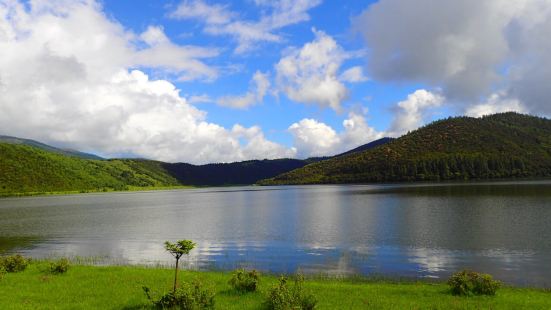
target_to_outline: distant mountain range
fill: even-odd
[[[370,149],[355,152],[308,165],[257,183],[264,185],[350,183],[457,180],[536,177],[551,177],[551,120],[543,118],[509,112],[478,118],[458,117],[437,121],[401,137]]]
[[[356,148],[344,153],[329,157],[314,157],[303,160],[297,159],[254,160],[231,163],[226,163],[199,165],[194,165],[183,163],[179,163],[171,164],[167,163],[161,165],[169,174],[184,184],[200,185],[205,186],[236,185],[247,185],[254,184],[263,179],[270,178],[289,171],[303,167],[309,164],[345,155],[370,149],[377,146],[387,143],[393,140],[392,138],[382,138]]]
[[[29,193],[76,191],[124,190],[132,188],[147,188],[186,185],[197,186],[246,185],[253,184],[263,179],[270,178],[278,175],[330,157],[314,158],[304,160],[294,159],[254,160],[240,162],[197,165],[182,163],[170,163],[141,159],[106,159],[90,154],[57,148],[37,141],[6,136],[0,136],[0,196]],[[387,140],[379,140],[362,147],[367,148],[383,143]]]
[[[397,139],[384,138],[332,157],[311,158],[306,160],[292,159],[255,160],[232,163],[197,165],[182,163],[170,163],[141,159],[102,159],[95,155],[53,147],[36,141],[5,136],[0,136],[0,196],[38,192],[121,190],[185,185],[200,186],[240,185],[252,184],[267,185],[394,182],[540,177],[551,177],[551,120],[543,118],[513,113],[504,113],[478,118],[462,117],[450,118],[434,122]]]

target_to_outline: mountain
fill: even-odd
[[[32,140],[5,136],[0,136],[0,197],[16,194],[50,192],[124,190],[131,188],[145,188],[187,185],[198,186],[242,185],[253,184],[263,179],[270,178],[321,160],[326,158],[314,158],[303,160],[293,159],[253,160],[240,162],[197,165],[182,163],[171,163],[142,159],[102,159],[97,156],[76,151],[67,151]]]
[[[538,117],[509,112],[487,116],[482,118],[458,117],[437,121],[392,141],[368,150],[345,155],[309,165],[259,182],[263,185],[298,184],[387,182],[486,179],[522,177],[544,177],[551,176],[551,120]]]
[[[369,149],[389,142],[393,140],[392,138],[382,138],[344,153],[330,157],[313,157],[305,160],[293,159],[257,160],[229,163],[198,165],[193,165],[184,163],[166,164],[161,165],[169,172],[169,174],[184,184],[213,186],[230,185],[238,185],[253,184],[263,179],[270,178],[289,171],[303,167],[309,164],[352,153]]]
[[[251,184],[258,183],[264,185],[289,184],[345,183],[486,179],[519,177],[542,177],[551,176],[551,120],[543,118],[513,113],[501,113],[480,118],[458,117],[437,121],[396,139],[384,138],[332,157],[311,158],[306,160],[290,159],[258,160],[230,163],[195,165],[180,163],[169,163],[139,159],[113,159],[105,160],[91,154],[57,148],[36,141],[0,135],[0,195],[19,193],[59,191],[122,190],[132,187],[148,188],[152,187],[185,185],[208,186]]]
[[[183,183],[201,186],[243,185],[248,185],[253,184],[262,179],[269,178],[294,169],[300,168],[312,162],[311,160],[285,159],[265,160],[253,160],[240,162],[199,165],[195,165],[184,163],[165,163],[161,165],[171,176]]]
[[[85,153],[73,150],[57,148],[34,140],[18,138],[16,137],[0,135],[0,143],[20,144],[25,145],[33,146],[41,149],[47,151],[75,157],[87,159],[95,159],[99,160],[104,159],[96,155]]]
[[[386,137],[379,139],[363,145],[343,153],[336,155],[330,158],[338,157],[355,153],[366,151],[381,145],[386,144],[394,140],[394,138]]]
[[[57,191],[120,190],[128,189],[129,186],[142,187],[167,186],[179,185],[178,181],[169,175],[162,167],[160,162],[140,160],[99,160],[85,159],[58,153],[34,146],[24,144],[0,143],[0,197],[16,193],[51,192]]]

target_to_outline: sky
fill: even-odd
[[[158,0],[0,0],[0,134],[29,138],[61,147],[76,149],[108,157],[136,157],[198,164],[269,158],[302,158],[337,154],[385,136],[397,137],[437,119],[461,115],[477,117],[498,112],[513,111],[542,116],[551,116],[551,42],[548,38],[551,27],[551,0],[381,0],[377,1],[289,0],[272,1]]]

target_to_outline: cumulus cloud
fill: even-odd
[[[478,102],[498,91],[520,101],[529,112],[551,114],[551,106],[548,102],[551,92],[547,82],[551,79],[551,42],[547,39],[551,25],[551,0],[489,0],[485,1],[471,0],[460,1],[424,0],[415,1],[401,0],[382,0],[370,6],[354,21],[356,29],[362,33],[370,50],[368,67],[370,77],[382,81],[411,81],[425,83],[442,88],[445,96],[451,101],[463,104]],[[509,100],[502,100],[502,104],[510,104]]]
[[[228,6],[219,4],[209,4],[202,0],[184,0],[178,6],[169,16],[176,19],[191,19],[200,21],[205,23],[204,32],[213,35],[225,35],[233,37],[237,42],[236,53],[243,53],[256,48],[258,43],[265,42],[283,42],[284,38],[278,31],[284,27],[306,21],[311,19],[307,11],[320,4],[322,0],[285,0],[271,1],[255,0],[254,3],[264,10],[259,20],[245,20],[241,19],[238,13],[232,11]]]
[[[354,56],[353,53],[346,52],[333,38],[322,31],[314,29],[315,39],[311,42],[307,43],[301,48],[290,49],[287,53],[275,66],[277,78],[278,89],[284,93],[292,100],[303,103],[313,103],[325,107],[329,107],[337,111],[341,110],[341,104],[348,96],[348,89],[343,82],[358,82],[364,79],[361,68],[353,67],[339,76],[339,69],[344,61]]]
[[[525,113],[527,112],[525,108],[518,99],[511,98],[505,94],[501,93],[495,93],[490,96],[487,101],[476,105],[472,105],[468,107],[466,111],[466,115],[475,117],[479,117],[492,114],[506,112],[514,112]]]
[[[390,136],[400,136],[408,131],[416,129],[422,125],[426,121],[427,113],[430,113],[431,109],[441,106],[444,102],[444,98],[440,95],[423,89],[419,89],[413,93],[408,95],[407,99],[398,103],[397,104],[396,110],[393,121],[389,130],[387,133]]]
[[[270,141],[265,138],[261,128],[257,126],[253,126],[249,128],[246,128],[240,125],[236,125],[232,128],[232,132],[236,137],[246,139],[248,142],[241,148],[242,158],[254,158],[258,157],[258,154],[263,154],[263,158],[292,158],[296,157],[297,150],[293,147],[291,148],[287,148],[279,144]]]
[[[218,105],[234,108],[243,109],[261,102],[266,94],[270,86],[270,82],[267,75],[259,71],[256,71],[252,79],[250,89],[246,94],[237,96],[224,96],[220,98],[216,101]]]
[[[369,125],[366,120],[367,110],[350,112],[347,119],[342,122],[343,130],[338,132],[330,126],[314,119],[307,118],[293,124],[288,129],[294,139],[294,144],[298,156],[303,158],[315,156],[330,156],[344,152],[383,137],[398,137],[425,124],[431,117],[435,108],[443,106],[446,100],[441,94],[423,89],[419,89],[408,95],[406,99],[397,103],[394,108],[394,113],[392,121],[388,129],[383,131],[379,131]],[[496,95],[487,105],[473,110],[472,115],[491,110],[495,113],[512,109],[500,110],[496,109],[500,97]],[[515,101],[510,101],[510,107],[516,108]],[[522,107],[513,110],[522,111]]]
[[[298,147],[299,152],[298,155],[302,157],[319,156],[333,155],[333,153],[339,143],[339,139],[337,133],[330,126],[312,119],[302,119],[302,120],[291,125],[288,129],[294,138],[294,145]]]
[[[187,103],[173,84],[165,80],[152,80],[141,70],[129,68],[144,68],[167,71],[180,77],[214,77],[216,72],[199,60],[200,55],[213,55],[217,53],[200,47],[176,45],[170,41],[159,27],[149,27],[143,34],[134,34],[103,14],[100,5],[92,1],[35,1],[30,2],[29,9],[16,0],[0,3],[0,104],[0,131],[6,134],[27,137],[109,156],[127,154],[169,161],[185,161],[197,163],[230,161],[258,158],[293,157],[296,151],[266,140],[259,127],[246,128],[237,125],[229,129],[207,122],[206,113]]]
[[[383,133],[377,131],[368,125],[364,115],[352,112],[346,120],[342,121],[344,129],[338,133],[328,125],[316,120],[307,118],[291,125],[287,130],[293,135],[294,141],[294,145],[296,148],[298,156],[303,158],[315,156],[332,156],[349,150],[364,144],[383,137]]]

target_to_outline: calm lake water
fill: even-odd
[[[170,264],[173,258],[162,249],[164,240],[193,239],[198,245],[184,264],[189,268],[208,269],[230,269],[246,267],[273,272],[288,272],[321,273],[335,275],[381,275],[393,277],[445,278],[458,269],[468,268],[493,274],[496,278],[515,285],[551,287],[551,181],[546,181],[454,184],[311,186],[281,187],[240,187],[144,192],[111,193],[0,199],[0,252],[12,253],[16,252],[38,258],[51,257],[93,257],[97,263]]]

